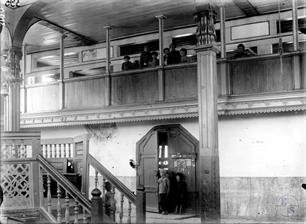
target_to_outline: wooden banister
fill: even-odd
[[[135,205],[136,203],[136,195],[127,187],[117,178],[106,168],[98,161],[92,156],[93,155],[88,154],[88,164],[95,168],[101,175],[105,178],[118,190],[132,203]]]
[[[75,186],[64,176],[55,168],[41,155],[37,155],[37,159],[42,167],[61,187],[65,189],[65,191],[69,192],[69,195],[78,200],[78,203],[84,208],[85,208],[88,213],[90,213],[91,209],[91,203]]]

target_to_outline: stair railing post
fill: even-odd
[[[92,195],[92,199],[91,216],[91,223],[94,224],[103,223],[103,213],[104,215],[103,206],[103,201],[101,197],[101,192],[99,189],[95,188],[91,193]]]
[[[146,210],[145,191],[144,187],[140,187],[137,189],[136,200],[136,223],[138,224],[142,224],[146,223]]]

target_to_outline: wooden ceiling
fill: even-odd
[[[158,28],[158,22],[155,16],[163,14],[167,16],[165,23],[165,29],[169,29],[177,27],[193,25],[193,15],[200,6],[206,4],[210,0],[54,0],[46,2],[45,6],[38,11],[36,16],[45,20],[32,26],[28,32],[25,39],[25,43],[29,45],[29,50],[34,51],[57,47],[59,46],[59,30],[64,29],[66,34],[71,36],[65,42],[66,46],[72,46],[85,44],[87,39],[97,42],[101,42],[105,41],[105,33],[104,26],[112,26],[111,39],[119,38],[149,32],[157,32]],[[212,0],[217,6],[223,3],[226,7],[226,15],[227,19],[251,16],[263,14],[278,10],[278,0]],[[282,10],[291,9],[291,0],[280,0]],[[297,0],[298,6],[303,5],[304,0]],[[33,0],[23,0],[26,1],[33,2]]]

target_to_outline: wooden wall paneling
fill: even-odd
[[[196,99],[197,97],[197,70],[196,66],[187,66],[189,67],[167,68],[165,71],[165,100],[168,101],[174,101],[188,99]]]
[[[291,57],[283,57],[283,74],[281,74],[280,61],[279,56],[274,58],[234,61],[231,62],[231,82],[232,92],[234,95],[259,93],[268,92],[283,91],[292,90],[293,86],[292,66]]]
[[[99,78],[83,80],[79,80],[71,81],[65,83],[65,104],[66,102],[65,108],[69,109],[86,108],[92,108],[101,107],[105,106],[105,79],[106,78],[103,77]]]
[[[112,77],[112,105],[126,105],[130,104],[153,103],[158,101],[158,74],[157,70],[155,71],[150,71],[134,74],[127,74],[117,75]]]
[[[48,84],[50,85],[45,85],[29,87],[27,89],[27,112],[30,113],[38,112],[43,111],[54,111],[58,110],[59,106],[59,89],[58,84]]]

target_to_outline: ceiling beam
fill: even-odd
[[[247,16],[249,17],[258,15],[260,14],[254,6],[247,0],[233,0],[234,4]]]
[[[45,22],[46,23],[40,25],[44,25],[49,28],[56,31],[64,34],[67,36],[73,36],[73,39],[77,40],[75,41],[80,41],[85,45],[93,45],[98,43],[98,41],[94,40],[91,38],[78,33],[67,28],[59,25],[49,20],[35,16],[35,17],[41,21]]]

